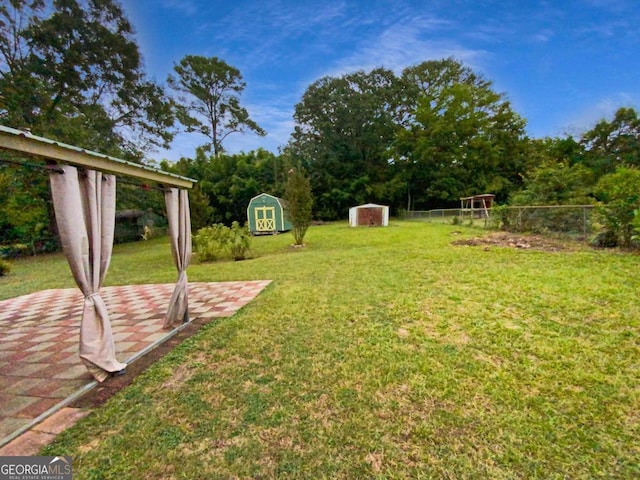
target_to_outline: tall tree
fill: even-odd
[[[333,219],[343,217],[350,206],[367,201],[386,201],[388,197],[388,188],[392,186],[388,150],[397,129],[394,119],[397,102],[396,79],[392,72],[381,67],[369,72],[360,71],[338,77],[324,77],[310,85],[295,108],[294,118],[297,124],[286,151],[296,162],[302,161],[310,175],[315,198],[317,214],[322,218]]]
[[[35,134],[135,161],[143,161],[144,153],[158,146],[167,147],[173,137],[172,128],[174,121],[172,105],[161,87],[145,78],[132,27],[116,0],[9,0],[0,3],[0,123],[11,127],[29,129]],[[0,176],[0,190],[7,191],[22,184],[42,208],[30,210],[31,226],[13,222],[3,228],[5,232],[41,231],[37,225],[48,222],[50,231],[55,231],[45,176],[35,185],[27,171],[13,167]],[[16,218],[20,215],[9,215],[5,218]],[[18,203],[8,204],[18,209]]]
[[[430,102],[434,102],[442,95],[444,90],[452,87],[457,84],[464,84],[477,89],[483,89],[490,88],[491,83],[477,74],[471,69],[452,57],[442,59],[425,61],[419,64],[408,67],[404,69],[400,78],[402,99],[398,111],[398,122],[406,128],[415,123],[415,116],[420,102],[427,98]]]
[[[247,110],[241,106],[239,97],[246,85],[239,70],[216,57],[208,57],[188,55],[173,67],[177,76],[168,75],[168,85],[178,93],[177,110],[178,119],[186,128],[187,132],[198,132],[209,137],[211,149],[216,157],[223,151],[223,142],[230,134],[251,131],[263,137],[267,133],[250,118]]]
[[[35,133],[106,153],[121,155],[134,160],[142,159],[143,152],[158,146],[167,147],[173,137],[172,128],[174,119],[170,101],[158,85],[145,79],[140,54],[134,39],[132,26],[115,0],[12,0],[0,6],[0,118],[3,123],[19,128],[29,128]]]
[[[295,245],[300,246],[304,245],[304,238],[312,219],[312,212],[313,200],[310,182],[303,169],[300,167],[289,170],[288,180],[286,184],[284,198],[287,204],[287,212],[289,220],[293,226],[292,233],[294,237]]]
[[[584,162],[587,167],[593,170],[599,176],[612,173],[620,166],[640,166],[640,119],[635,109],[631,108],[619,108],[611,120],[602,119],[593,128],[582,135],[580,143],[585,150]]]
[[[521,181],[520,174],[524,168],[526,141],[524,134],[525,121],[511,109],[510,102],[492,89],[491,84],[451,58],[441,61],[425,63],[405,70],[403,77],[405,97],[402,124],[404,128],[397,135],[395,145],[395,160],[413,194],[412,202],[422,208],[456,202],[461,197],[481,193],[494,193],[504,199]]]

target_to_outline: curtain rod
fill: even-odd
[[[35,170],[40,170],[53,171],[62,174],[64,173],[64,170],[60,167],[54,164],[48,164],[44,165],[25,161],[10,160],[5,158],[0,158],[0,163],[3,163],[15,165]]]

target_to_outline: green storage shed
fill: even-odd
[[[250,200],[247,212],[248,223],[250,232],[255,235],[262,234],[272,234],[291,230],[292,226],[287,217],[287,212],[286,203],[283,199],[264,193],[263,193],[254,197]]]

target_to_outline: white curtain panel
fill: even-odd
[[[172,328],[188,320],[188,281],[186,271],[191,259],[192,251],[191,228],[188,190],[179,190],[175,188],[170,188],[165,191],[165,200],[167,212],[170,239],[173,257],[178,271],[178,279],[170,301],[163,328]]]
[[[50,179],[53,202],[60,239],[74,278],[79,288],[85,296],[80,331],[80,358],[94,378],[102,383],[110,373],[124,370],[127,365],[117,360],[111,326],[107,309],[99,293],[110,262],[113,244],[115,221],[115,195],[116,180],[114,175],[105,175],[100,172],[89,170],[80,176],[76,167],[64,165],[62,169],[64,173],[51,172]]]

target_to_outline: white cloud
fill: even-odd
[[[257,2],[231,9],[215,21],[200,25],[199,34],[210,36],[217,51],[222,50],[241,59],[245,65],[254,67],[277,63],[295,57],[303,57],[309,53],[305,49],[309,48],[307,37],[327,36],[333,37],[339,33],[340,27],[351,21],[345,14],[346,3],[342,2],[324,3],[317,4],[305,2],[290,3],[281,1],[273,2]],[[314,44],[313,48],[323,48]]]
[[[622,107],[632,107],[637,108],[640,103],[640,97],[624,92],[619,93],[603,98],[591,104],[585,106],[575,115],[567,119],[567,121],[563,122],[562,133],[574,136],[578,136],[584,132],[593,128],[601,119],[611,120],[618,109]]]
[[[594,36],[606,39],[610,39],[622,36],[636,36],[635,28],[628,19],[615,19],[613,20],[595,22],[577,29],[576,32],[586,38],[590,38]]]
[[[554,31],[550,29],[543,29],[535,33],[530,37],[533,42],[538,43],[546,43],[552,40],[555,35]]]
[[[627,10],[637,8],[636,0],[584,0],[588,7],[589,6],[618,13]]]
[[[478,68],[482,58],[486,56],[486,51],[467,48],[437,31],[452,25],[448,21],[432,18],[416,18],[411,20],[403,19],[389,26],[377,36],[363,39],[353,53],[339,60],[326,75],[336,76],[341,74],[358,70],[369,70],[382,66],[398,73],[406,67],[423,61],[453,57],[473,68]]]
[[[177,11],[185,15],[190,16],[196,15],[199,11],[200,8],[195,0],[162,0],[160,5],[164,8]]]

